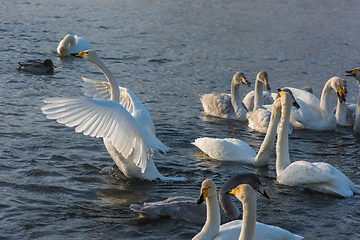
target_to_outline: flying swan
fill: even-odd
[[[76,127],[75,132],[81,132],[92,137],[102,137],[105,145],[110,155],[116,164],[126,177],[131,178],[142,178],[152,180],[158,178],[164,180],[186,180],[181,177],[177,178],[165,177],[159,173],[152,159],[152,152],[167,151],[169,148],[156,138],[154,126],[148,113],[137,97],[128,89],[124,88],[119,88],[116,79],[94,50],[86,50],[75,55],[93,63],[103,72],[109,83],[86,79],[83,80],[93,81],[94,87],[102,90],[101,96],[106,96],[106,91],[110,92],[110,99],[74,98],[49,98],[44,100],[45,104],[41,109],[48,119],[55,119],[60,123],[64,124],[69,127]],[[91,95],[91,91],[86,94]]]

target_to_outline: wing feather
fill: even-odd
[[[147,159],[147,136],[143,128],[125,108],[114,101],[85,98],[62,99],[64,98],[50,98],[43,101],[47,104],[41,108],[43,112],[49,119],[56,119],[58,122],[70,127],[76,127],[75,131],[98,138],[101,137],[109,139],[116,149],[127,159],[133,152],[133,162],[144,171],[145,171]]]

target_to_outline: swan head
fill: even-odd
[[[300,108],[300,106],[297,102],[291,90],[286,88],[280,89],[279,87],[278,92],[278,97],[282,97],[284,94],[285,93],[289,94],[289,98],[291,99],[292,103],[292,105],[298,109]]]
[[[74,54],[70,54],[73,56],[79,57],[84,59],[85,60],[89,61],[95,64],[99,61],[100,58],[96,52],[97,51],[91,50],[87,50]]]
[[[70,50],[69,50],[71,46],[75,44],[75,39],[74,35],[69,34],[67,35],[66,35],[60,43],[57,49],[59,55],[63,57],[68,55]]]
[[[237,72],[237,74],[236,72],[233,78],[233,80],[236,85],[240,85],[243,84],[248,86],[249,88],[251,85],[251,83],[246,79],[245,74],[241,72]]]
[[[229,192],[226,193],[232,195],[233,195],[237,198],[242,202],[250,201],[248,200],[251,198],[256,199],[255,191],[254,190],[250,185],[246,184],[240,184]],[[264,190],[264,194],[260,192],[262,195],[269,199],[269,198],[265,191]]]
[[[355,68],[355,69],[348,71],[345,72],[349,74],[346,74],[346,76],[353,76],[360,84],[360,68]]]
[[[265,85],[266,89],[270,91],[271,89],[269,84],[268,75],[266,71],[260,71],[257,75],[256,80],[257,80],[261,82]]]
[[[207,197],[216,196],[216,186],[214,182],[210,179],[205,179],[202,183],[200,194],[200,197],[198,199],[197,204],[201,204]]]
[[[340,103],[345,102],[346,102],[346,100],[345,95],[346,97],[345,89],[344,80],[338,77],[333,77],[330,79],[331,83],[331,87],[336,91],[338,98],[340,102]]]

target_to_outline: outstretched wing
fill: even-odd
[[[75,98],[71,99],[57,98],[50,98],[43,101],[47,104],[41,108],[44,114],[50,119],[55,119],[60,123],[64,124],[69,127],[76,127],[75,132],[81,132],[85,135],[89,135],[92,137],[101,137],[109,139],[116,149],[126,158],[134,152],[134,156],[133,160],[136,165],[144,171],[146,167],[147,159],[147,135],[142,127],[126,109],[115,101],[104,100],[85,98]]]

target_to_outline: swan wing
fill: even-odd
[[[85,135],[89,135],[92,137],[101,137],[109,139],[116,149],[126,158],[133,153],[134,157],[134,163],[144,171],[147,163],[147,137],[142,127],[129,113],[124,107],[114,101],[92,99],[88,98],[76,98],[72,99],[56,98],[51,98],[43,100],[46,104],[41,108],[44,114],[50,119],[55,119],[60,123],[64,124],[69,127],[76,127],[75,132],[81,132]]]
[[[200,99],[202,103],[204,111],[206,114],[218,117],[227,118],[231,118],[234,112],[233,107],[231,103],[231,96],[232,95],[223,93],[221,94],[215,93],[211,93],[213,94],[208,94],[200,95]]]
[[[131,90],[127,88],[119,87],[120,93],[119,103],[136,119],[143,128],[154,135],[155,135],[155,128],[150,116],[148,112],[141,102]],[[99,80],[95,80],[83,77],[83,89],[85,96],[90,97],[88,98],[103,99],[110,100],[110,84],[107,82]]]
[[[199,138],[195,140],[192,144],[198,147],[202,151],[208,155],[212,158],[220,160],[240,161],[248,164],[253,162],[256,156],[256,152],[246,143],[238,139],[228,138],[223,139],[215,138],[203,137],[205,138]]]
[[[292,163],[277,176],[277,181],[282,184],[292,186],[301,186],[309,184],[324,183],[333,180],[334,178],[330,173],[318,167],[314,164],[309,162],[303,161],[297,161]]]
[[[156,202],[149,202],[151,203],[144,202],[142,206],[140,205],[133,204],[130,206],[131,210],[137,212],[141,217],[145,218],[154,219],[170,217],[172,219],[180,219],[185,220],[192,223],[200,224],[204,224],[206,219],[206,207],[205,203],[197,204],[197,199],[183,196],[178,196],[176,197],[171,197],[165,200]]]
[[[333,180],[329,182],[326,186],[322,186],[327,189],[331,192],[335,193],[344,197],[351,197],[356,190],[355,184],[349,179],[339,170],[333,166],[327,163],[322,162],[318,162],[313,164],[317,166],[317,167],[331,174],[334,178]]]

